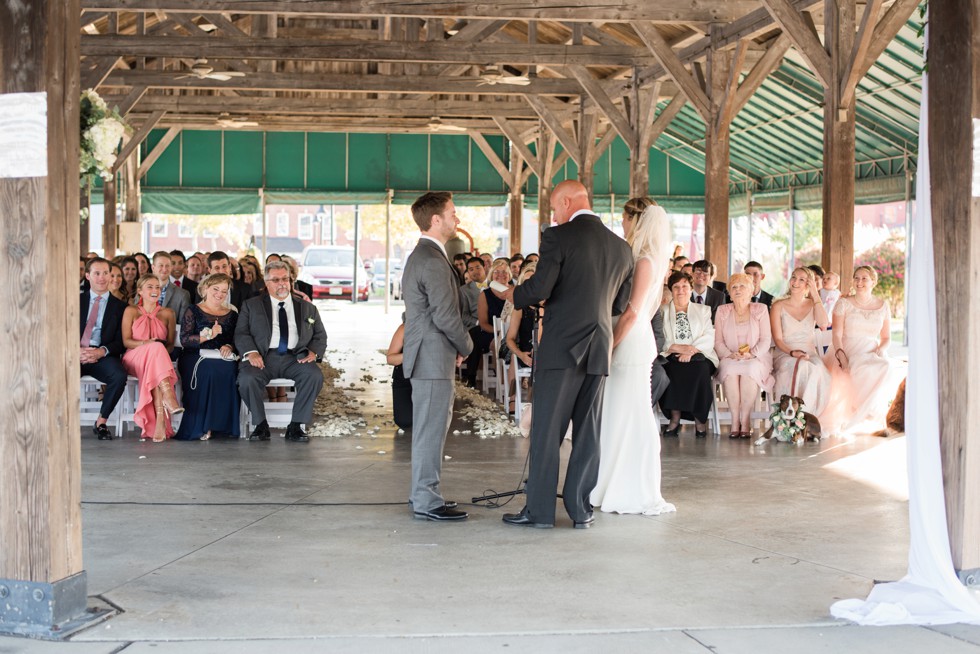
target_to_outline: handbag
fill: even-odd
[[[199,349],[199,357],[194,366],[190,382],[190,390],[196,390],[197,386],[197,374],[198,368],[202,361],[209,359],[218,359],[228,361],[237,361],[241,358],[233,352],[230,356],[223,355],[219,349]]]

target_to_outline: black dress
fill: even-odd
[[[183,351],[178,361],[178,368],[182,381],[184,414],[175,438],[182,440],[199,440],[208,430],[214,435],[240,437],[239,413],[241,401],[237,386],[237,362],[214,358],[200,359],[201,348],[215,350],[225,345],[234,346],[234,333],[238,315],[237,311],[231,311],[223,317],[206,313],[197,305],[191,305],[186,311],[181,323],[181,340]],[[202,342],[200,338],[201,330],[214,326],[216,320],[221,327],[223,332],[215,338]]]
[[[660,401],[661,410],[669,417],[671,411],[680,411],[683,419],[695,419],[699,422],[706,423],[714,400],[712,377],[715,372],[715,364],[699,352],[688,362],[683,364],[675,353],[667,357],[664,367],[669,383]],[[678,317],[674,328],[679,340],[690,337],[690,329],[687,314],[678,311]]]

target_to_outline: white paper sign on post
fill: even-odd
[[[19,178],[44,177],[48,176],[47,161],[47,100],[45,91],[35,93],[22,93],[0,94],[0,178]]]

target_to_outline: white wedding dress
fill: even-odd
[[[660,429],[651,405],[651,367],[657,351],[651,324],[654,311],[659,310],[663,286],[659,281],[663,279],[672,245],[667,222],[663,215],[663,231],[658,234],[656,252],[653,257],[648,257],[653,265],[653,283],[641,306],[637,307],[637,318],[630,330],[613,352],[611,369],[604,386],[600,434],[600,460],[597,484],[591,494],[591,503],[605,512],[652,515],[676,511],[675,506],[665,501],[661,493]]]

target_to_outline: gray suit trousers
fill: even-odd
[[[652,365],[651,372],[651,395],[652,405],[656,413],[658,404],[660,400],[667,388],[670,382],[662,362],[655,360]]]
[[[298,363],[296,355],[282,355],[270,350],[265,357],[265,368],[259,369],[245,362],[239,367],[238,385],[240,394],[253,416],[253,423],[258,424],[266,419],[264,403],[266,399],[266,386],[273,378],[287,378],[295,381],[296,391],[291,421],[309,425],[312,421],[314,403],[323,385],[323,375],[317,363]]]
[[[412,481],[410,497],[414,511],[427,512],[441,507],[445,502],[440,489],[440,480],[445,440],[451,421],[455,389],[453,380],[433,379],[411,379],[413,410],[412,443]]]
[[[536,373],[532,415],[529,474],[526,490],[527,497],[526,514],[536,523],[555,524],[556,499],[560,462],[560,448],[571,419],[573,424],[572,445],[562,492],[564,505],[573,521],[584,522],[593,510],[589,498],[597,482],[599,462],[599,438],[604,376],[585,374],[584,365],[578,369],[541,370]]]

